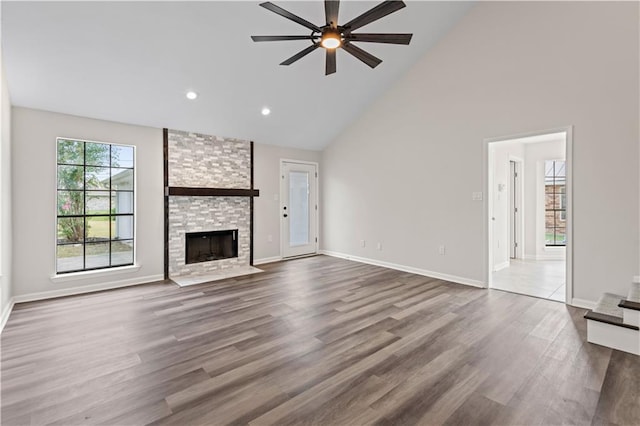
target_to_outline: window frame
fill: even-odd
[[[567,189],[566,164],[566,160],[558,159],[552,160],[544,160],[544,177],[545,204],[544,208],[545,216],[545,247],[566,247],[566,193]],[[554,188],[553,192],[554,208],[548,210],[546,203],[547,191],[546,193],[547,182],[546,165],[551,162],[553,163],[553,188]],[[562,227],[557,226],[557,214],[560,213],[560,220],[565,220],[565,242],[561,243],[557,243],[557,229]],[[546,219],[549,212],[553,212],[553,243],[547,243],[547,229]],[[564,178],[564,184],[565,192],[556,192],[556,179],[559,177]],[[557,169],[555,164],[559,162],[564,163],[565,171],[565,175],[561,176],[556,174]],[[556,196],[558,196],[560,206],[555,209],[556,200]]]
[[[72,137],[57,137],[55,148],[56,157],[55,200],[55,223],[54,264],[55,276],[70,276],[74,274],[84,274],[94,272],[109,271],[124,268],[136,267],[136,239],[137,223],[136,219],[137,195],[137,178],[136,174],[137,162],[137,150],[135,145],[90,140]],[[58,247],[71,245],[82,245],[82,269],[59,270]],[[60,242],[59,223],[60,218],[82,218],[83,233],[81,242]],[[82,189],[59,188],[59,166],[69,166],[82,167]],[[60,192],[82,192],[82,214],[60,214]],[[72,164],[61,162],[59,158],[60,143],[66,141],[82,143],[82,164]],[[87,244],[99,244],[105,242],[108,246],[108,265],[87,267]],[[109,169],[109,185],[107,189],[87,189],[87,169],[91,167]],[[87,144],[94,144],[107,145],[109,149],[109,158],[108,165],[95,165],[87,163],[86,154]],[[98,241],[88,241],[88,218],[106,218],[109,235],[107,239]],[[113,242],[131,242],[131,261],[112,265],[113,247]],[[87,198],[92,193],[99,194],[107,198],[109,207],[106,213],[87,214]],[[127,148],[132,150],[132,163],[130,167],[112,165],[112,150],[113,146]],[[119,238],[113,234],[112,223],[118,217],[131,217],[131,225],[130,238]],[[131,170],[131,189],[114,189],[113,180],[117,175],[112,174],[115,169]],[[117,197],[119,193],[130,193],[131,205],[130,212],[124,213],[118,213],[113,210],[113,198]]]

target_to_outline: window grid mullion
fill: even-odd
[[[87,231],[87,220],[86,215],[87,211],[86,183],[87,174],[86,157],[86,142],[83,142],[83,212],[85,216],[83,219],[83,240],[82,244],[83,248],[83,270],[86,270],[86,253]]]
[[[82,269],[60,271],[64,273],[111,268],[113,264],[112,242],[116,236],[112,227],[117,217],[130,217],[132,237],[122,240],[131,245],[132,256],[136,257],[133,251],[134,240],[133,235],[133,228],[136,224],[133,220],[135,213],[132,206],[130,213],[119,213],[115,211],[116,200],[112,197],[114,191],[112,178],[113,172],[113,144],[104,143],[108,148],[108,165],[97,165],[93,166],[87,163],[88,142],[80,140],[75,140],[81,150],[83,156],[81,164],[71,164],[56,162],[58,166],[70,165],[71,166],[82,167],[82,189],[70,189],[56,188],[57,194],[57,203],[60,191],[75,192],[82,198],[83,203],[82,214],[68,215],[56,215],[58,221],[62,219],[72,219],[83,226],[81,242],[71,241],[61,244],[56,236],[56,247],[82,244]],[[107,266],[101,266],[88,268],[88,258],[89,252],[87,248],[88,240],[88,218],[106,216],[108,231],[108,262]],[[108,191],[88,189],[86,184],[90,167],[103,167],[109,171]],[[89,210],[87,204],[89,194],[98,191],[107,192],[108,199],[107,204],[109,210],[107,214],[88,214]],[[123,189],[114,192],[125,192],[134,194],[135,188]],[[120,167],[118,168],[134,171],[135,165],[131,167]],[[118,266],[134,265],[133,258],[131,261]],[[135,151],[132,149],[132,159],[135,164]],[[131,178],[135,180],[132,174]]]
[[[112,215],[111,217],[112,211],[112,176],[112,145],[109,146],[109,189],[108,196],[109,204],[108,202],[109,208],[108,224],[109,236],[109,240],[108,244],[109,250],[108,249],[109,255],[109,266],[113,265],[112,264],[112,255],[111,251],[112,243],[111,245],[112,237],[111,221]]]

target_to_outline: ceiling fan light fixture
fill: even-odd
[[[321,43],[322,47],[329,49],[334,49],[340,47],[342,43],[342,38],[340,34],[332,32],[327,32],[322,36]]]
[[[356,17],[343,25],[338,25],[339,17],[340,0],[324,0],[325,18],[324,25],[316,25],[268,1],[258,4],[262,7],[302,26],[312,31],[311,35],[290,35],[250,36],[254,42],[298,40],[310,40],[312,44],[279,64],[287,67],[321,47],[325,49],[325,75],[330,75],[336,73],[336,49],[340,48],[349,54],[372,68],[376,67],[383,61],[357,46],[357,42],[380,43],[409,45],[413,34],[405,33],[354,33],[353,31],[378,20],[407,6],[402,0],[386,0]]]

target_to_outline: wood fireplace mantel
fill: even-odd
[[[165,188],[165,195],[170,196],[201,196],[224,197],[226,196],[231,197],[259,197],[259,189],[246,189],[224,188],[185,187],[174,187],[170,186]]]

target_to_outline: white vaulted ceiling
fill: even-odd
[[[467,2],[407,2],[407,7],[363,28],[359,32],[407,32],[415,34],[409,46],[360,43],[361,47],[382,59],[383,63],[373,70],[343,51],[338,51],[336,75],[324,76],[324,51],[320,49],[288,67],[277,65],[308,45],[308,41],[253,43],[249,35],[308,35],[310,31],[261,7],[255,1],[213,2],[16,2],[2,1],[2,41],[5,66],[13,105],[148,126],[164,127],[253,140],[262,143],[321,150],[351,121],[434,45],[471,7]],[[283,2],[273,0],[277,4],[314,23],[322,26],[324,18],[323,2]],[[340,24],[375,6],[377,2],[341,2]],[[195,90],[200,95],[196,101],[186,100],[185,92]],[[265,105],[273,111],[267,118],[260,114]]]

